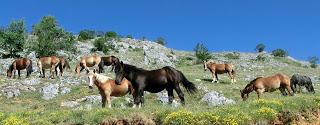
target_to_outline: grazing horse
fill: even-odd
[[[104,66],[110,66],[111,64],[112,68],[111,71],[115,70],[114,69],[115,63],[116,65],[119,61],[119,59],[117,57],[113,56],[109,56],[107,57],[101,57],[101,59],[103,63]],[[102,70],[101,72],[103,72],[103,67]]]
[[[233,65],[229,63],[222,64],[218,64],[213,62],[204,62],[206,61],[203,62],[204,70],[205,72],[208,68],[212,74],[213,80],[212,82],[218,82],[219,78],[218,79],[218,74],[221,74],[228,73],[231,80],[231,84],[232,83],[236,82],[235,77],[235,70]]]
[[[33,71],[32,65],[32,61],[30,59],[24,58],[20,58],[22,59],[18,59],[16,60],[10,65],[8,70],[7,71],[7,76],[8,78],[12,78],[12,72],[14,72],[14,79],[15,77],[15,73],[17,69],[18,71],[18,75],[20,79],[20,70],[26,69],[27,71],[27,75],[26,75],[28,78]]]
[[[39,67],[41,77],[45,78],[45,69],[50,69],[51,74],[51,78],[55,78],[55,75],[57,75],[57,69],[60,64],[61,66],[60,60],[62,59],[56,56],[49,56],[47,57],[43,57],[39,58],[38,63],[37,61],[38,69]]]
[[[280,90],[283,95],[287,95],[287,94],[285,90],[286,88],[287,90],[291,96],[293,96],[293,92],[290,85],[290,81],[289,77],[283,74],[279,73],[272,76],[264,77],[258,77],[252,81],[248,84],[246,86],[243,90],[240,90],[242,99],[245,101],[248,97],[249,93],[250,93],[253,91],[255,91],[257,93],[258,97],[258,99],[260,99],[260,95],[264,92],[272,92],[278,89]]]
[[[121,82],[121,85],[116,85],[114,80],[110,77],[99,74],[96,73],[94,69],[94,71],[90,71],[88,74],[89,82],[89,87],[91,90],[94,83],[98,88],[100,94],[102,98],[102,107],[105,107],[107,101],[107,103],[109,108],[111,108],[111,96],[115,96],[118,97],[126,95],[128,93],[133,93],[133,88],[131,84],[127,79],[123,79]]]
[[[296,94],[297,90],[297,84],[299,88],[298,92],[301,92],[302,86],[305,86],[308,91],[308,92],[312,92],[315,93],[314,86],[313,88],[312,79],[311,81],[310,77],[296,74],[295,74],[291,77],[290,82],[291,80],[291,87]]]
[[[89,68],[87,67],[96,67],[98,69],[99,73],[103,73],[101,72],[103,69],[103,62],[101,61],[101,57],[98,55],[91,55],[89,56],[85,56],[80,58],[80,62],[78,63],[76,67],[75,72],[79,75],[81,71],[85,69],[87,72],[87,73],[89,72]]]
[[[152,70],[147,70],[140,68],[127,64],[123,64],[122,60],[121,62],[116,64],[115,68],[116,80],[116,84],[121,85],[121,81],[125,78],[129,80],[131,82],[134,89],[134,108],[137,104],[138,105],[139,109],[144,102],[144,91],[147,91],[152,93],[156,93],[161,91],[165,89],[168,91],[169,103],[170,104],[171,104],[174,98],[173,90],[175,90],[177,93],[183,105],[184,104],[185,104],[184,94],[180,88],[180,82],[185,87],[188,92],[192,94],[198,91],[194,84],[186,79],[182,72],[175,69],[173,67],[167,66],[160,69]]]

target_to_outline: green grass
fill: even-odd
[[[239,90],[249,83],[242,79],[249,74],[255,74],[264,76],[282,72],[290,76],[296,73],[305,74],[309,76],[319,76],[320,72],[316,69],[306,68],[300,66],[294,62],[291,62],[285,59],[277,59],[278,61],[289,63],[289,67],[272,68],[268,67],[263,68],[264,72],[260,70],[252,71],[247,71],[237,70],[237,83],[231,84],[227,74],[219,75],[220,83],[211,83],[211,75],[209,71],[204,72],[202,64],[194,65],[182,65],[175,67],[184,73],[188,79],[197,85],[201,85],[205,86],[211,91],[217,91],[222,93],[228,98],[235,100],[237,104],[217,107],[210,106],[205,103],[200,101],[205,93],[201,91],[194,95],[189,95],[185,90],[186,105],[181,107],[176,108],[169,105],[164,105],[157,101],[155,94],[145,94],[145,106],[140,109],[134,109],[129,107],[122,109],[120,104],[125,102],[124,98],[117,99],[113,101],[113,109],[101,108],[100,104],[92,105],[92,110],[76,110],[60,107],[61,102],[65,101],[69,101],[81,98],[88,95],[97,95],[99,91],[95,88],[93,92],[89,90],[86,83],[76,86],[72,86],[72,91],[65,95],[60,95],[53,99],[48,101],[43,100],[38,92],[23,92],[18,98],[10,99],[0,96],[0,125],[5,121],[11,120],[14,117],[23,121],[24,119],[28,121],[32,124],[46,125],[47,124],[99,124],[104,121],[118,119],[132,119],[138,116],[146,120],[152,120],[158,123],[167,124],[186,124],[191,118],[199,124],[211,124],[215,123],[220,124],[230,124],[234,123],[241,124],[253,124],[261,121],[268,123],[272,122],[276,117],[278,112],[289,111],[293,113],[302,112],[306,112],[320,108],[320,97],[319,86],[315,86],[316,94],[304,93],[293,96],[282,96],[279,91],[263,94],[262,100],[258,101],[255,93],[251,93],[247,101],[242,101]],[[128,56],[138,55],[142,53],[141,51],[131,51]],[[143,58],[139,57],[134,61],[141,62]],[[175,92],[175,100],[179,100]],[[263,64],[265,62],[254,62]],[[200,82],[195,80],[200,78]],[[132,98],[129,94],[126,96]],[[185,62],[180,62],[184,64]]]

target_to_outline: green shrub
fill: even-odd
[[[194,49],[195,53],[195,57],[196,56],[198,60],[197,59],[197,63],[202,63],[202,62],[211,58],[211,56],[207,48],[208,47],[205,47],[203,43],[197,43],[196,47]]]
[[[33,34],[39,37],[38,38],[36,45],[32,48],[36,52],[37,56],[45,56],[56,55],[56,51],[59,50],[75,50],[74,46],[73,48],[75,42],[73,37],[71,33],[65,32],[62,28],[58,26],[56,19],[52,16],[44,16],[39,23],[33,26]]]
[[[126,38],[134,39],[133,38],[133,36],[131,35],[127,35]]]
[[[91,50],[92,52],[97,51],[101,51],[106,54],[110,51],[113,50],[115,50],[114,46],[109,43],[105,38],[99,38],[95,40],[93,44],[94,44],[94,48]]]
[[[15,57],[19,57],[18,52],[22,52],[23,51],[26,39],[26,35],[25,24],[23,20],[14,20],[16,21],[12,21],[10,25],[6,28],[2,29],[0,32],[0,45],[2,49],[8,52],[4,54],[4,57],[8,57],[10,58]]]
[[[80,31],[80,32],[78,36],[78,40],[83,41],[84,40],[93,39],[96,35],[95,36],[95,31],[91,30],[84,30]]]
[[[240,57],[240,53],[236,52],[232,52],[234,53],[228,53],[223,56],[227,58],[230,59],[239,59]]]
[[[266,61],[267,58],[265,54],[263,53],[259,53],[259,54],[256,58],[257,61]]]
[[[259,109],[254,112],[253,115],[254,116],[256,117],[256,120],[263,120],[274,121],[276,119],[277,115],[277,113],[274,109],[266,107],[263,107]]]
[[[263,52],[265,48],[265,45],[261,43],[257,45],[255,49],[257,52]]]
[[[167,43],[164,38],[160,37],[158,39],[157,37],[156,43],[157,43],[161,45],[165,46]]]
[[[311,57],[308,59],[308,60],[311,65],[310,66],[310,67],[315,68],[317,68],[317,63],[319,60],[319,58],[315,56]]]
[[[288,52],[285,50],[281,49],[277,49],[272,51],[272,55],[276,57],[287,57],[288,56]]]
[[[113,31],[108,31],[110,32],[106,32],[105,35],[106,38],[117,38],[118,37],[117,33]]]

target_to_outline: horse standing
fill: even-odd
[[[14,79],[15,78],[16,70],[18,70],[18,76],[20,79],[20,70],[24,70],[25,69],[27,70],[27,74],[26,77],[29,77],[30,75],[33,71],[32,65],[32,61],[30,59],[24,58],[20,58],[22,59],[18,59],[16,60],[10,65],[8,70],[7,71],[7,76],[8,78],[12,78],[12,71],[14,75]]]
[[[51,78],[55,78],[55,74],[56,76],[58,72],[57,73],[57,68],[61,69],[60,70],[61,76],[62,76],[64,68],[66,67],[70,67],[67,61],[68,60],[66,60],[62,57],[53,56],[49,56],[47,57],[43,57],[39,58],[38,63],[37,61],[38,69],[39,67],[41,77],[45,78],[45,69],[50,69],[51,74]]]
[[[101,61],[101,57],[97,55],[91,55],[89,56],[85,56],[80,58],[80,62],[76,65],[75,72],[79,75],[81,71],[85,69],[87,72],[87,73],[89,72],[89,68],[87,67],[96,67],[98,69],[99,73],[102,73],[103,67],[103,62]]]
[[[165,89],[168,91],[169,100],[169,104],[171,104],[174,98],[173,90],[175,90],[177,93],[183,105],[184,104],[185,104],[184,94],[180,88],[180,82],[185,87],[188,92],[192,94],[198,91],[194,84],[186,79],[182,72],[175,69],[173,67],[167,66],[160,69],[154,70],[145,70],[131,65],[125,64],[124,65],[122,61],[120,63],[116,64],[115,68],[116,80],[116,84],[121,85],[121,81],[125,78],[129,80],[131,82],[134,89],[134,96],[134,108],[137,104],[140,108],[144,101],[144,91],[147,91],[152,93],[156,93],[161,91]]]
[[[121,82],[121,85],[116,85],[114,80],[110,77],[98,74],[94,71],[90,71],[88,74],[89,82],[89,87],[91,90],[94,83],[98,88],[100,94],[102,98],[102,107],[105,107],[107,101],[107,103],[109,108],[111,108],[111,96],[115,96],[118,97],[126,95],[128,93],[133,93],[133,88],[131,84],[127,79],[123,79]]]
[[[204,70],[205,72],[208,68],[212,74],[213,80],[212,82],[218,82],[219,78],[218,79],[218,74],[221,74],[228,73],[231,80],[231,84],[232,83],[236,82],[235,77],[235,70],[233,65],[229,63],[222,64],[218,64],[213,62],[205,62],[205,60],[203,64],[204,68]]]
[[[287,90],[291,96],[293,96],[293,92],[290,85],[290,80],[288,76],[284,74],[279,73],[272,76],[264,77],[258,77],[252,81],[248,84],[246,86],[243,90],[240,90],[242,99],[245,100],[248,98],[249,93],[252,93],[250,92],[254,91],[257,93],[258,97],[259,100],[261,95],[264,92],[272,92],[278,89],[280,90],[283,95],[287,95],[287,94],[285,90],[286,88]]]
[[[292,89],[296,94],[297,90],[297,85],[299,88],[298,92],[301,92],[302,86],[305,86],[308,91],[308,92],[312,92],[315,93],[314,86],[313,88],[312,79],[311,81],[310,77],[297,74],[295,74],[291,77],[290,82],[291,80],[291,87]]]
[[[114,69],[115,63],[116,65],[119,61],[119,59],[117,57],[113,56],[108,56],[106,57],[101,57],[101,61],[102,61],[104,66],[110,66],[111,64],[112,68],[111,71],[115,70]],[[103,67],[102,70],[101,72],[103,72]]]

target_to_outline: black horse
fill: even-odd
[[[140,68],[127,64],[123,64],[122,60],[121,62],[116,64],[115,69],[116,78],[115,80],[116,84],[120,84],[123,78],[129,79],[128,80],[132,83],[134,90],[134,107],[137,105],[142,106],[140,105],[144,103],[144,91],[147,91],[152,93],[156,93],[161,91],[165,89],[168,91],[169,103],[170,104],[171,104],[174,98],[173,89],[176,91],[180,99],[182,104],[184,105],[185,103],[184,95],[179,85],[181,83],[186,89],[189,93],[193,94],[198,91],[194,84],[186,79],[182,72],[175,69],[173,67],[167,66],[160,69],[152,70],[147,70]]]
[[[299,92],[301,92],[302,85],[303,86],[305,86],[308,91],[311,92],[315,93],[314,86],[313,88],[312,82],[310,78],[306,76],[295,74],[291,77],[290,81],[291,83],[291,87],[296,94],[297,90],[297,84],[299,87]]]

